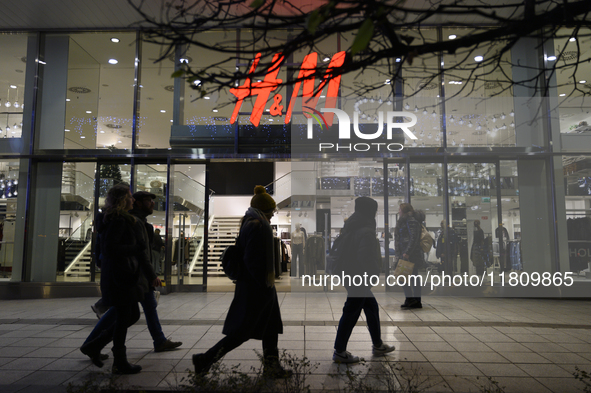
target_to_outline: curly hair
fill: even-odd
[[[130,189],[128,185],[123,182],[112,187],[108,192],[103,209],[104,213],[104,220],[105,222],[109,220],[114,216],[121,216],[131,222],[135,222],[135,218],[131,214],[127,212],[127,196],[129,195]]]
[[[413,216],[415,211],[414,210],[413,206],[409,203],[401,203],[399,206],[400,210],[404,216]]]

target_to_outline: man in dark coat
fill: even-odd
[[[139,233],[142,237],[141,242],[144,248],[143,252],[144,258],[138,258],[140,270],[142,274],[140,287],[144,290],[143,296],[138,297],[143,309],[149,331],[153,339],[154,351],[159,352],[169,351],[181,346],[183,342],[175,342],[166,338],[162,330],[156,309],[157,303],[154,294],[154,286],[160,286],[160,280],[155,274],[150,260],[151,252],[151,241],[153,237],[153,226],[147,222],[146,217],[153,213],[155,195],[144,191],[133,193],[134,204],[129,213],[136,217]],[[110,308],[102,317],[84,343],[81,348],[81,352],[89,356],[95,365],[102,367],[102,359],[100,352],[112,339],[116,320],[115,308]],[[101,279],[102,301],[108,305],[113,304],[108,300],[110,296],[108,291],[104,290]],[[102,224],[102,215],[98,215],[96,224]],[[102,247],[101,236],[97,237],[98,247]]]
[[[156,309],[157,303],[154,294],[154,287],[161,285],[160,280],[156,275],[153,268],[153,260],[151,265],[146,267],[143,271],[150,271],[149,276],[146,277],[151,285],[149,289],[144,295],[144,299],[141,303],[144,313],[149,331],[153,339],[154,348],[155,352],[160,352],[172,350],[181,346],[183,342],[174,342],[166,338],[163,332]],[[154,237],[154,229],[152,225],[148,223],[146,217],[152,214],[155,205],[154,200],[157,195],[144,191],[139,191],[133,194],[134,202],[133,208],[129,213],[135,216],[144,226],[146,230],[146,246],[147,244],[146,254],[151,257],[152,244]]]
[[[452,275],[457,253],[457,244],[458,240],[454,229],[448,225],[446,229],[446,222],[444,219],[441,223],[441,232],[437,240],[436,253],[436,258],[441,258],[442,271]],[[446,240],[445,231],[447,228],[447,238]],[[448,251],[450,259],[448,261]]]
[[[380,274],[382,261],[379,242],[376,236],[376,223],[375,218],[378,206],[376,201],[368,197],[360,197],[355,200],[355,212],[345,223],[341,234],[346,248],[343,255],[347,256],[344,262],[343,273],[351,277],[364,275],[371,276]],[[334,346],[333,361],[343,363],[352,363],[359,362],[360,358],[351,354],[346,350],[348,341],[362,311],[365,313],[368,329],[373,343],[372,352],[375,356],[380,356],[395,350],[394,346],[390,346],[382,342],[379,314],[379,306],[371,290],[371,285],[354,285],[350,282],[344,284],[347,291],[347,299],[343,308],[343,313],[339,323]]]
[[[227,335],[205,353],[195,354],[192,358],[196,374],[200,375],[208,372],[212,365],[229,352],[250,339],[262,340],[263,348],[264,375],[271,378],[287,378],[293,373],[281,367],[278,357],[278,335],[283,333],[283,328],[275,285],[273,234],[270,222],[277,205],[262,186],[257,186],[249,208],[243,218],[237,244],[243,255],[242,275],[236,282],[235,294],[226,318],[222,333]]]

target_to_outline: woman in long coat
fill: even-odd
[[[140,271],[140,263],[148,258],[146,253],[147,245],[141,231],[145,231],[142,224],[128,212],[133,206],[133,198],[128,185],[119,184],[109,190],[102,213],[97,219],[97,228],[99,239],[101,275],[101,290],[103,302],[107,307],[115,307],[117,317],[113,334],[113,346],[112,350],[114,357],[112,372],[116,374],[133,374],[141,371],[141,366],[129,364],[127,360],[125,342],[128,327],[138,321],[140,313],[138,305],[146,289]]]
[[[423,267],[424,263],[424,254],[420,247],[421,223],[415,219],[415,211],[411,204],[407,203],[402,203],[399,208],[399,217],[396,224],[395,241],[395,255],[399,258],[414,263],[412,275],[417,275],[419,269]],[[421,286],[419,281],[409,279],[407,283],[403,288],[406,296],[405,302],[400,307],[404,309],[409,309],[422,308],[421,295]]]
[[[278,359],[278,334],[283,334],[283,328],[274,280],[275,275],[274,268],[273,233],[269,223],[277,205],[262,186],[257,186],[249,208],[243,218],[237,244],[243,255],[242,274],[236,282],[235,294],[226,318],[222,333],[227,335],[205,353],[192,355],[196,374],[203,374],[208,372],[211,366],[229,352],[250,339],[262,340],[263,349],[264,375],[273,378],[285,378],[291,376],[291,371],[283,370]]]

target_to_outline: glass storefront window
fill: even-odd
[[[0,138],[20,138],[22,131],[23,115],[24,93],[27,47],[27,35],[23,34],[0,34],[0,45],[3,49],[3,53],[11,54],[0,58]]]
[[[559,245],[568,250],[568,262],[569,270],[580,276],[587,278],[591,278],[591,264],[591,178],[590,174],[591,166],[591,157],[585,156],[563,156],[563,163],[564,179],[566,220],[567,238],[568,243]]]
[[[143,42],[140,66],[141,72],[140,96],[137,126],[138,130],[136,142],[138,148],[146,149],[163,148],[169,148],[173,115],[174,81],[171,75],[174,71],[174,53],[158,63],[154,62],[161,57],[164,50],[163,46],[151,43]]]
[[[166,229],[166,205],[167,177],[167,165],[155,164],[147,165],[136,165],[135,192],[140,191],[146,191],[155,194],[154,206],[153,213],[146,217],[147,222],[153,226],[155,231],[158,229],[160,238],[165,241]],[[155,249],[153,246],[151,256],[155,273],[161,276],[164,272],[163,264],[165,253],[165,249]]]
[[[504,44],[499,44],[486,47],[472,47],[463,49],[452,55],[445,53],[443,62],[445,75],[444,86],[446,98],[446,112],[447,144],[451,147],[494,147],[499,146],[508,147],[516,145],[515,136],[515,128],[513,90],[511,80],[512,74],[511,51],[503,53],[500,60],[489,64],[486,60],[499,55],[500,51],[504,49]],[[443,40],[453,39],[482,32],[478,30],[456,28],[444,28],[443,33]]]
[[[170,262],[166,269],[170,268],[171,274],[170,280],[171,284],[181,287],[185,285],[203,285],[204,268],[203,257],[204,252],[209,252],[208,274],[218,275],[222,273],[219,264],[220,250],[214,251],[213,233],[210,240],[209,249],[205,249],[204,238],[205,212],[205,200],[208,196],[205,191],[205,165],[199,164],[177,164],[171,167],[173,182],[170,196],[172,203],[169,207],[168,215],[172,218],[169,230],[170,248]]]
[[[58,281],[91,281],[91,269],[94,209],[95,169],[96,163],[63,162],[59,226],[59,244],[57,262]]]
[[[0,280],[12,278],[12,269],[15,262],[13,259],[13,254],[15,243],[16,210],[17,204],[17,198],[19,191],[19,163],[15,161],[1,161],[0,164],[0,256]]]
[[[461,274],[466,273],[481,275],[486,269],[494,266],[498,258],[498,253],[494,252],[494,222],[496,222],[497,201],[494,183],[496,165],[491,163],[449,163],[448,168],[448,185],[450,221],[448,227],[453,230],[453,235],[450,235],[450,239],[455,236],[451,254],[452,261],[450,265],[455,273]]]
[[[65,99],[65,108],[64,141],[63,148],[68,149],[131,149],[135,63],[135,33],[110,33],[90,33],[70,34],[67,40],[50,41],[47,51],[58,51],[67,48],[67,93]],[[61,87],[45,83],[43,88],[53,90]],[[61,70],[52,71],[59,74]],[[62,106],[57,105],[56,111]],[[58,133],[57,127],[53,132]]]
[[[558,67],[555,77],[559,102],[560,133],[591,135],[591,117],[588,110],[591,99],[588,94],[591,84],[588,77],[589,73],[588,65],[591,58],[589,47],[590,40],[589,35],[590,29],[586,27],[580,27],[575,33],[574,29],[566,28],[560,29],[554,40],[554,52],[546,61]]]

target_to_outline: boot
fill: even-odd
[[[132,365],[127,361],[126,352],[126,347],[124,346],[121,348],[117,348],[113,347],[112,350],[114,356],[114,360],[112,368],[112,374],[134,374],[139,373],[142,369],[142,367],[138,365]]]
[[[194,366],[196,376],[200,376],[204,375],[208,373],[213,363],[206,353],[201,353],[199,354],[194,354],[192,357],[192,362]]]
[[[270,379],[285,379],[289,378],[293,375],[293,371],[291,370],[284,369],[281,365],[277,357],[271,356],[263,358],[263,362],[264,366],[263,371],[263,377]]]
[[[103,360],[107,359],[108,355],[101,354],[101,350],[112,340],[112,330],[104,331],[95,339],[82,345],[80,349],[82,353],[90,357],[92,363],[98,367],[103,367]]]

